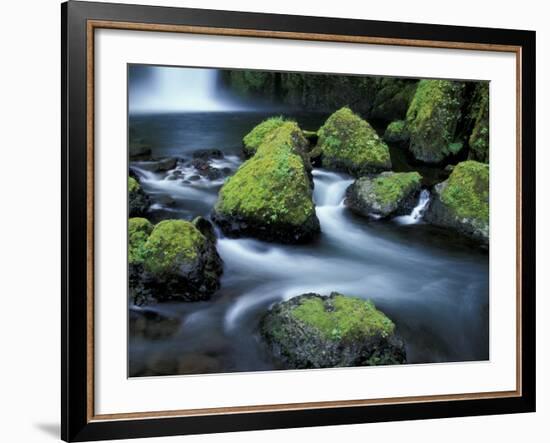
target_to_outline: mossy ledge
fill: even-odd
[[[463,143],[457,139],[455,134],[461,115],[461,108],[463,104],[463,97],[465,86],[463,82],[443,80],[421,80],[418,84],[415,94],[406,115],[406,125],[410,140],[409,149],[417,160],[428,163],[441,163],[448,155],[456,154],[462,149]]]
[[[489,82],[481,82],[476,84],[476,88],[474,93],[473,104],[470,116],[474,124],[473,128],[468,140],[470,150],[469,154],[469,158],[475,160],[486,163],[489,163]]]
[[[425,216],[426,220],[433,224],[454,229],[487,245],[489,241],[489,165],[471,160],[457,164],[447,180],[435,186],[434,198]]]
[[[262,335],[274,355],[287,368],[317,368],[400,364],[406,362],[406,356],[404,344],[395,333],[395,324],[370,301],[333,292],[329,297],[313,293],[300,295],[289,300],[275,304],[262,319],[260,329]]]
[[[321,230],[315,211],[307,163],[300,154],[307,144],[297,123],[288,121],[272,132],[259,147],[255,155],[241,166],[234,175],[227,180],[221,189],[212,217],[226,235],[233,236],[250,236],[269,241],[288,243],[302,243],[312,240]]]
[[[208,299],[220,286],[219,278],[223,271],[222,262],[215,248],[215,241],[201,233],[194,223],[182,220],[165,220],[153,226],[144,219],[132,218],[129,223],[129,244],[130,290],[135,302],[139,304],[146,303],[153,297],[156,301],[174,300],[191,301]],[[209,223],[204,219],[200,224]]]
[[[377,218],[409,214],[416,204],[421,187],[422,176],[417,172],[405,172],[401,173],[385,172],[377,176],[373,177],[363,177],[358,179],[351,185],[347,188],[345,204],[354,212],[360,215],[369,217],[372,216]]]
[[[323,167],[334,170],[347,172],[355,176],[359,176],[391,169],[391,160],[388,146],[383,142],[369,123],[352,112],[350,108],[344,107],[332,114],[318,132],[318,141],[317,146],[323,155]]]

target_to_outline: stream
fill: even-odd
[[[271,358],[258,333],[259,320],[273,303],[307,292],[326,294],[335,291],[371,300],[394,321],[406,345],[408,363],[426,363],[483,360],[489,359],[488,320],[488,253],[454,234],[422,222],[422,212],[431,198],[428,190],[423,190],[417,205],[411,214],[384,221],[369,220],[352,215],[343,204],[345,189],[354,181],[350,176],[314,168],[314,203],[323,230],[319,240],[309,245],[280,245],[247,238],[228,239],[217,230],[217,248],[225,264],[221,288],[208,302],[161,303],[144,307],[130,306],[131,310],[146,309],[154,319],[156,314],[172,318],[171,335],[153,339],[130,335],[129,341],[129,376],[137,376],[254,371],[279,369],[277,362]],[[234,172],[243,161],[240,154],[242,136],[273,112],[207,112],[145,115],[130,115],[130,136],[153,145],[153,157],[191,158],[193,151],[215,147],[223,152],[225,158],[212,160],[211,166],[227,174]],[[193,177],[192,168],[177,166],[178,171],[152,172],[140,168],[139,163],[131,163],[131,167],[140,175],[143,189],[151,196],[153,203],[149,218],[154,222],[168,218],[192,219],[198,215],[209,216],[225,177],[211,179]],[[315,130],[324,122],[326,114],[291,114],[304,129]]]

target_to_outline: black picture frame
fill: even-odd
[[[61,5],[61,40],[62,176],[62,275],[62,315],[61,434],[64,441],[84,441],[299,427],[498,414],[508,414],[535,411],[535,120],[535,32],[529,31],[374,21],[177,8],[70,1]],[[225,414],[106,420],[94,420],[89,413],[89,338],[94,328],[88,323],[89,308],[87,294],[89,282],[89,213],[87,202],[90,183],[87,156],[87,130],[89,111],[87,105],[87,23],[91,20],[236,29],[396,39],[404,39],[412,41],[457,42],[491,45],[508,45],[518,47],[521,55],[521,116],[519,127],[521,135],[519,155],[521,167],[521,229],[519,237],[521,273],[520,290],[522,295],[520,308],[521,340],[518,344],[521,350],[521,395],[510,397],[385,404],[363,406],[311,408],[296,410],[262,411]]]

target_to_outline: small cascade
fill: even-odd
[[[426,209],[427,209],[430,199],[430,193],[427,189],[423,189],[420,194],[417,205],[413,209],[409,215],[395,217],[394,220],[398,223],[404,225],[408,225],[418,223],[422,218]]]

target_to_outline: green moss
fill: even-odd
[[[352,112],[348,107],[344,107],[330,116],[318,132],[319,137],[318,146],[322,149],[323,157],[323,165],[329,168],[343,170],[358,175],[369,172],[391,169],[391,161],[388,147],[379,137],[370,124]]]
[[[476,89],[473,100],[472,113],[471,117],[474,122],[474,126],[468,141],[470,149],[470,158],[487,163],[489,162],[489,82],[481,82],[476,85]]]
[[[465,161],[456,165],[448,179],[441,193],[441,200],[457,217],[478,220],[485,223],[489,222],[489,165],[473,161]]]
[[[385,141],[392,142],[396,142],[405,141],[409,139],[409,134],[406,126],[406,122],[403,120],[397,120],[392,122],[387,126],[383,137]]]
[[[455,81],[439,80],[421,80],[417,87],[416,92],[407,112],[406,121],[408,130],[410,134],[410,149],[417,159],[427,162],[439,162],[455,151],[458,145],[453,145],[458,122],[461,116],[461,108],[463,100],[464,83]]]
[[[128,227],[128,258],[129,264],[137,264],[143,262],[144,246],[149,236],[153,230],[153,226],[147,219],[139,217],[129,218]]]
[[[370,113],[370,117],[390,121],[396,119],[402,119],[406,114],[409,105],[415,93],[417,82],[413,80],[406,79],[390,78],[385,77],[377,79],[377,90],[372,109]]]
[[[164,220],[157,224],[146,241],[143,247],[143,263],[146,270],[154,274],[160,275],[177,273],[181,267],[191,263],[196,260],[206,243],[206,239],[192,223],[181,220]]]
[[[272,117],[264,121],[252,129],[243,139],[243,150],[247,156],[253,156],[266,137],[276,129],[283,125],[285,121],[281,115],[276,117]]]
[[[220,191],[215,211],[221,214],[244,217],[267,224],[274,223],[286,223],[297,226],[302,224],[314,214],[315,210],[312,200],[310,185],[302,157],[296,153],[296,146],[306,143],[297,124],[293,122],[286,122],[268,136],[259,148],[254,156],[243,164],[233,176],[228,179]]]
[[[128,192],[131,193],[139,192],[139,191],[141,188],[138,182],[132,177],[128,177]]]
[[[383,174],[373,180],[373,190],[376,200],[381,204],[388,204],[397,201],[407,194],[413,189],[419,186],[422,178],[418,172],[410,172],[406,173],[395,173]]]
[[[293,309],[292,314],[295,318],[309,326],[314,328],[321,332],[325,337],[338,340],[365,338],[376,336],[386,337],[394,333],[395,327],[394,323],[380,311],[376,309],[374,303],[359,298],[346,296],[341,294],[333,293],[326,303],[319,297],[309,297],[304,299],[299,306]]]

